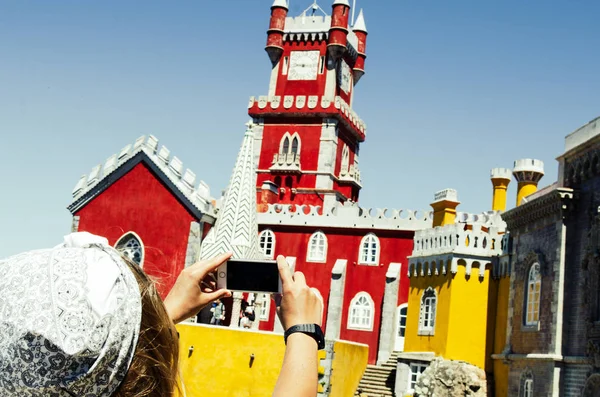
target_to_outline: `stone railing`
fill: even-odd
[[[395,210],[381,209],[364,209],[354,203],[338,204],[329,208],[324,208],[317,206],[270,204],[266,212],[258,213],[257,219],[260,225],[275,225],[284,224],[293,226],[371,229],[410,231],[419,230],[432,227],[432,211]]]
[[[462,253],[470,255],[487,256],[498,255],[502,253],[501,246],[501,236],[495,233],[490,233],[482,230],[482,224],[476,224],[472,225],[473,230],[465,230],[465,224],[454,224],[415,232],[413,253],[412,257],[436,255],[451,253]]]
[[[270,169],[274,171],[291,172],[301,172],[300,163],[300,154],[292,153],[276,153],[273,160],[272,165]]]
[[[282,98],[281,96],[274,96],[270,97],[266,96],[254,97],[250,98],[248,107],[250,116],[259,117],[263,114],[278,112],[284,112],[292,115],[296,110],[300,113],[314,113],[337,114],[341,115],[344,121],[354,128],[360,134],[363,140],[366,135],[366,125],[351,108],[341,97],[337,96],[332,100],[326,97],[298,95],[300,96],[287,95]]]

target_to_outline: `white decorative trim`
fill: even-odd
[[[183,163],[176,157],[170,158],[170,150],[163,146],[158,150],[159,140],[151,135],[139,137],[134,144],[128,144],[117,154],[110,156],[103,166],[99,165],[95,166],[89,175],[82,176],[73,190],[73,200],[70,207],[77,203],[81,198],[114,173],[130,159],[143,152],[152,162],[197,209],[204,213],[213,214],[212,199],[207,185],[201,181],[195,189],[196,176],[190,169],[183,171]]]
[[[276,236],[271,229],[265,229],[259,233],[259,246],[261,251],[265,258],[274,259],[275,255],[276,241]],[[270,249],[263,245],[263,236],[265,239],[265,244],[271,244],[270,253],[266,252]]]
[[[539,330],[540,323],[539,319],[540,315],[541,293],[542,281],[540,264],[536,262],[530,266],[526,283],[524,306],[524,315],[523,327],[534,332]],[[539,284],[539,291],[537,291],[537,297],[529,295],[532,291],[530,289],[532,283],[535,290]],[[533,307],[531,313],[535,317],[537,313],[537,320],[529,320],[530,309],[529,307],[531,303]],[[534,272],[537,272],[537,276],[533,281],[531,276],[535,276]],[[536,298],[536,302],[531,302],[531,298]],[[533,310],[537,303],[537,311]],[[534,295],[535,291],[533,291]]]
[[[344,228],[374,230],[406,230],[410,231],[419,230],[431,227],[431,211],[425,211],[376,209],[377,210],[360,208],[356,203],[348,202],[344,204],[337,203],[333,206],[326,206],[322,211],[320,206],[310,206],[270,204],[266,212],[257,214],[257,218],[260,225],[275,225],[284,224],[290,226],[326,228]]]
[[[356,294],[349,304],[348,314],[347,329],[353,330],[366,331],[372,331],[374,326],[375,306],[374,302],[372,298],[369,293],[363,291]],[[353,307],[359,302],[357,301],[362,298],[365,298],[369,306],[369,324],[365,325],[355,324],[352,321],[352,313]]]

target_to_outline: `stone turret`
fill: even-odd
[[[518,187],[516,205],[519,206],[524,198],[536,192],[538,187],[538,183],[544,175],[544,165],[541,160],[529,159],[516,160],[514,164],[513,174],[518,183]]]
[[[506,168],[495,168],[491,170],[491,181],[493,186],[493,190],[492,211],[505,211],[507,203],[507,188],[511,181],[511,170]]]

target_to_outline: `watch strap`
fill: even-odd
[[[302,333],[307,335],[311,337],[316,341],[318,346],[318,350],[323,350],[325,347],[325,342],[323,333],[321,327],[317,324],[299,324],[291,327],[285,331],[284,336],[284,340],[286,344],[289,336],[295,333]]]

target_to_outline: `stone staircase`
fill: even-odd
[[[394,389],[395,385],[398,352],[393,352],[387,362],[380,366],[374,365],[368,365],[356,391],[355,396],[368,397],[395,397]]]

